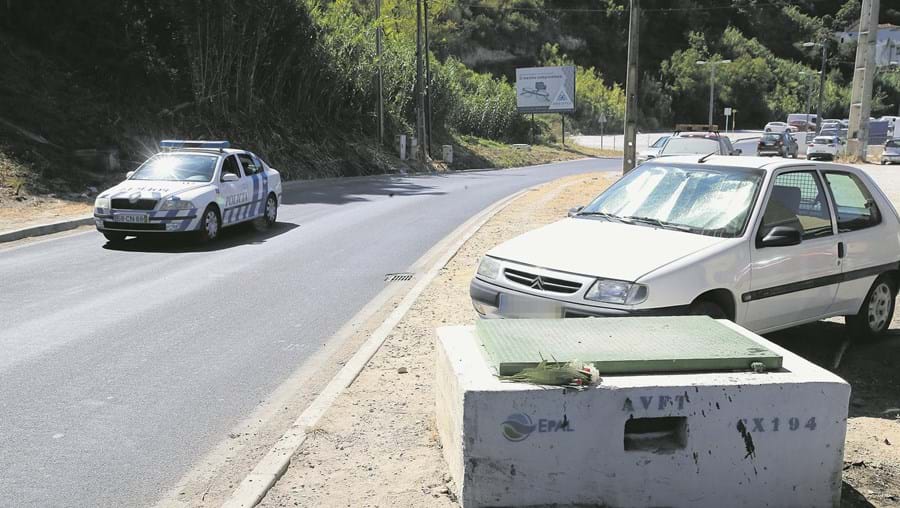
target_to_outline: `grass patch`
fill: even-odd
[[[514,147],[513,145],[471,136],[458,136],[453,139],[454,149],[454,161],[450,168],[451,169],[509,168],[579,159],[587,157],[611,157],[620,156],[622,152],[610,150],[602,150],[574,145],[547,144],[525,145]]]

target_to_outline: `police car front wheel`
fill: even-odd
[[[205,242],[214,240],[218,237],[219,231],[221,227],[221,223],[218,212],[214,206],[209,205],[204,212],[199,231],[198,231],[200,240]]]
[[[274,225],[277,219],[277,199],[274,194],[270,194],[267,199],[263,216],[253,222],[258,230],[264,230],[269,228]]]

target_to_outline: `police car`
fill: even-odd
[[[282,185],[279,172],[271,168],[254,153],[244,150],[230,148],[228,141],[193,141],[167,140],[160,143],[162,151],[149,159],[135,170],[127,173],[125,181],[99,194],[95,202],[94,213],[96,228],[111,242],[123,241],[126,236],[183,232],[194,232],[204,241],[211,241],[217,238],[222,227],[253,221],[258,229],[266,229],[275,223],[282,196]]]

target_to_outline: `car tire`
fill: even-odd
[[[210,242],[218,238],[221,228],[221,217],[216,207],[212,205],[208,205],[204,211],[200,223],[200,227],[198,231],[198,240],[203,243]]]
[[[103,232],[104,236],[109,243],[120,243],[124,241],[126,237],[126,233],[114,232]]]
[[[729,319],[724,309],[717,303],[707,300],[699,300],[691,304],[689,310],[689,315],[708,316],[714,319]]]
[[[884,334],[890,326],[895,308],[895,301],[897,290],[895,282],[887,275],[881,275],[875,281],[867,294],[858,314],[846,317],[846,323],[856,338],[864,340],[873,340]]]
[[[254,227],[260,231],[264,231],[272,227],[277,222],[277,212],[278,208],[277,199],[274,194],[270,194],[267,198],[264,212],[262,216],[254,220]]]
[[[771,132],[771,129],[765,129],[766,134],[767,133]]]

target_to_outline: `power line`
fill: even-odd
[[[602,13],[607,14],[611,13],[624,14],[624,9],[590,8],[539,7],[526,7],[473,4],[459,6],[461,7],[497,11],[547,12],[576,13]],[[641,12],[682,12],[728,10],[750,10],[761,7],[771,7],[782,8],[797,5],[786,2],[775,1],[771,2],[761,2],[750,5],[736,5],[729,3],[729,5],[689,7],[655,8],[642,8]],[[806,0],[810,2],[823,2],[828,0]]]

